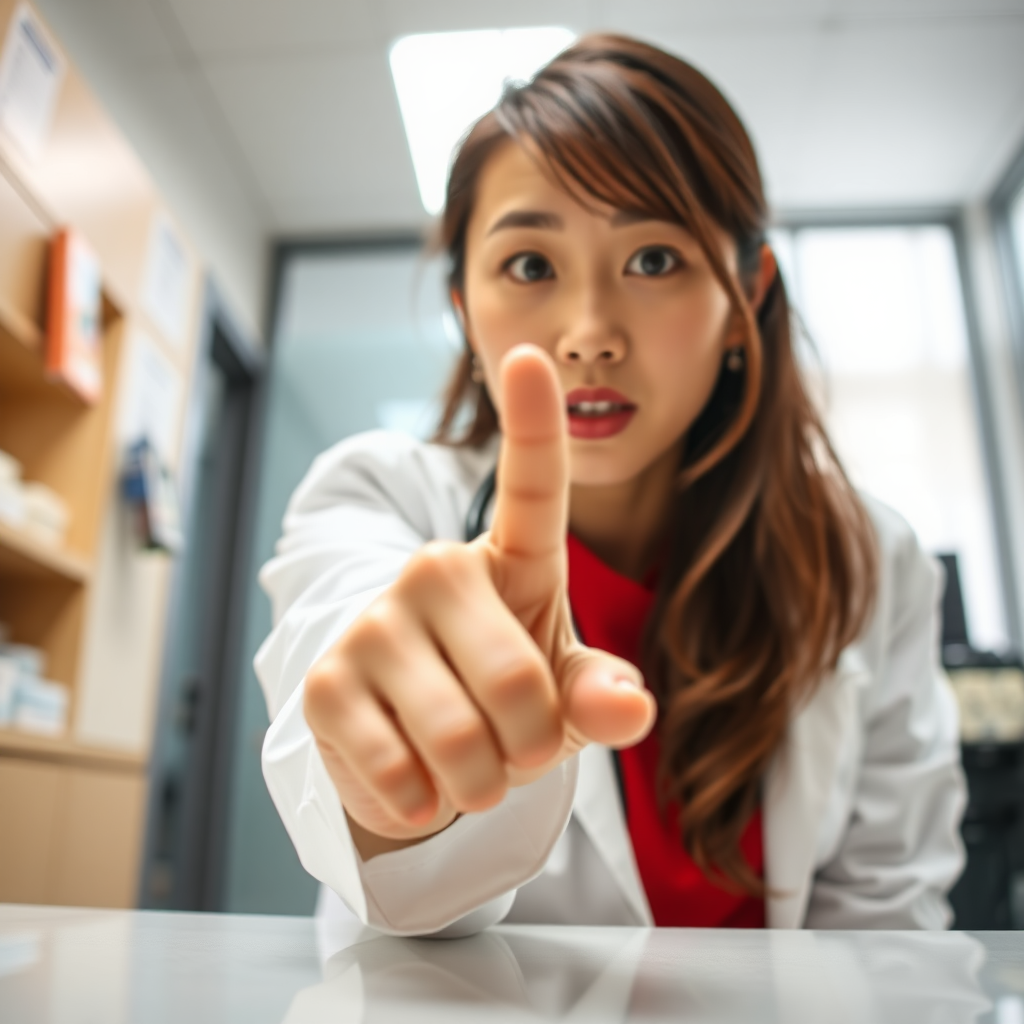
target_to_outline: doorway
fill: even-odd
[[[236,705],[241,618],[239,593],[244,593],[249,534],[248,515],[258,386],[263,365],[257,349],[238,331],[213,285],[208,283],[204,325],[188,412],[180,475],[185,544],[174,569],[153,757],[140,906],[153,909],[208,911],[221,909]]]

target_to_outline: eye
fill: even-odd
[[[639,250],[629,261],[626,267],[626,273],[642,276],[665,276],[679,267],[682,262],[680,258],[673,250],[660,246],[651,246]]]
[[[529,283],[547,279],[554,276],[553,268],[546,258],[536,253],[523,253],[512,258],[506,265],[506,271],[518,282]]]

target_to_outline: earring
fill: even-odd
[[[474,353],[471,358],[471,362],[470,377],[472,382],[479,385],[484,383],[484,374],[482,366],[477,356]]]
[[[725,364],[727,371],[734,373],[739,373],[744,369],[745,363],[745,355],[744,350],[740,347],[729,349],[726,355]]]

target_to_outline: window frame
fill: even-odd
[[[808,229],[848,228],[859,229],[894,227],[940,227],[949,230],[953,243],[966,327],[970,379],[981,444],[983,468],[987,485],[1007,636],[1012,647],[1018,651],[1024,648],[1024,634],[1021,627],[1019,589],[1013,558],[1013,544],[1008,502],[1000,465],[998,440],[987,366],[976,305],[970,284],[971,278],[963,210],[955,207],[906,208],[820,211],[778,211],[771,224],[772,228],[792,232]],[[1020,169],[1024,182],[1024,151]]]
[[[996,187],[988,203],[988,208],[1003,285],[1004,303],[1009,327],[1011,347],[1020,398],[1024,402],[1024,252],[1017,252],[1012,232],[1011,211],[1014,201],[1024,194],[1024,146],[1022,146]]]

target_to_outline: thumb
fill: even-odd
[[[565,721],[569,731],[585,743],[592,742],[615,748],[631,746],[643,739],[653,726],[657,712],[656,703],[652,695],[645,687],[640,672],[629,662],[600,651],[579,645],[570,655],[559,676],[559,688],[562,694]]]

